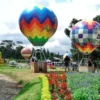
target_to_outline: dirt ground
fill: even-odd
[[[0,100],[12,100],[12,99],[20,90],[20,88],[16,87],[16,83],[17,85],[16,81],[13,80],[7,76],[3,74],[0,74]]]

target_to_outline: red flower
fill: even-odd
[[[67,87],[69,86],[66,84],[66,74],[64,73],[63,74],[54,74],[54,73],[46,74],[47,77],[48,77],[48,81],[49,81],[50,88],[51,90],[50,90],[52,94],[52,100],[56,100],[58,96],[59,97],[60,96],[61,98],[63,97],[63,98],[66,98],[64,100],[72,100],[72,98],[71,98],[71,93],[67,92]],[[59,95],[59,92],[61,95]],[[53,93],[55,93],[53,94]],[[67,93],[66,93],[67,92]]]
[[[64,88],[63,90],[62,88],[60,91],[60,94],[64,94],[65,92]]]
[[[64,82],[62,83],[61,84],[61,88],[67,88],[67,84]]]
[[[56,82],[54,80],[50,79],[49,82],[50,85],[52,85]]]
[[[65,82],[66,80],[66,75],[65,74],[62,74],[58,75],[58,81],[60,81]]]
[[[61,88],[61,83],[57,83],[56,86],[57,88]]]
[[[54,92],[53,94],[52,92],[52,100],[56,100],[58,96],[58,94]]]
[[[66,93],[65,97],[67,98],[64,100],[72,100],[71,95],[70,93]]]
[[[65,81],[66,80],[66,76],[67,75],[63,74],[59,77],[63,80],[61,81]]]
[[[49,77],[52,78],[52,73],[51,74],[50,72]]]
[[[53,74],[53,78],[56,79],[57,79],[57,75],[55,74]]]

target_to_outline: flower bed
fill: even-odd
[[[68,89],[68,85],[66,83],[66,74],[56,74],[52,73],[50,74],[46,74],[47,77],[49,81],[50,90],[52,98],[52,100],[72,100],[71,93],[72,92]]]
[[[71,72],[67,74],[68,84],[72,90],[72,95],[74,100],[100,100],[100,89],[99,91],[100,87],[100,76],[98,74],[90,73],[80,73],[76,72],[76,73]]]

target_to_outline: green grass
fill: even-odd
[[[9,76],[18,82],[18,83],[23,85],[23,87],[19,93],[12,99],[15,100],[40,100],[41,96],[41,91],[42,83],[39,77],[38,79],[38,76],[42,74],[40,73],[34,73],[30,70],[32,69],[24,69],[26,68],[19,69],[11,67],[8,67],[8,66],[4,64],[3,66],[0,66],[0,73],[5,74]]]
[[[32,69],[23,68],[19,69],[14,67],[9,67],[6,65],[2,65],[4,66],[0,66],[0,73],[5,74],[9,76],[15,80],[19,82],[22,81],[24,82],[22,83],[25,83],[37,77],[41,74],[43,73],[34,73],[30,70]]]
[[[79,72],[73,73],[72,72],[67,74],[68,85],[72,90],[72,95],[74,99],[75,100],[100,100],[98,96],[100,95],[99,93],[100,83],[100,76],[98,74],[88,73],[77,73]]]
[[[40,100],[41,96],[41,92],[42,84],[41,80],[38,78],[36,78],[30,81],[31,82],[26,83],[22,89],[18,94],[19,95],[17,95],[12,99],[15,100]]]

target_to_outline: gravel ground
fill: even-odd
[[[20,90],[21,89],[17,87],[16,83],[17,82],[11,79],[7,76],[3,74],[0,74],[0,100],[12,100],[12,99]]]

